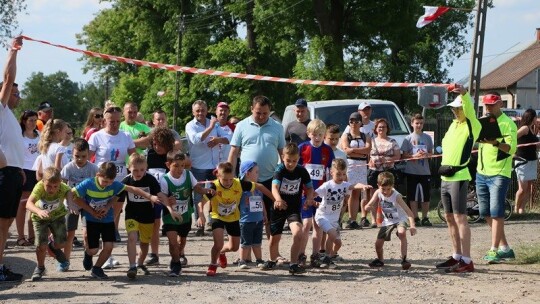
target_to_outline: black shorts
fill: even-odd
[[[290,225],[291,223],[296,222],[302,223],[300,212],[300,210],[292,211],[296,209],[289,209],[287,210],[277,210],[272,214],[270,227],[271,235],[278,235],[282,234],[285,223],[286,221]]]
[[[23,179],[20,168],[8,166],[0,169],[0,218],[4,218],[8,219],[16,217],[22,194],[23,184]]]
[[[442,201],[445,213],[460,214],[466,214],[467,210],[468,181],[441,181],[441,201]]]
[[[100,237],[103,242],[115,242],[116,238],[115,231],[115,226],[114,222],[107,223],[103,223],[88,221],[86,221],[86,226],[88,242],[88,249],[99,249],[99,243]]]
[[[183,223],[179,225],[173,224],[163,224],[163,231],[166,233],[170,231],[172,231],[176,232],[179,236],[183,237],[187,237],[191,229],[192,222],[191,221],[187,223]]]
[[[240,237],[240,226],[239,221],[229,222],[225,222],[221,220],[217,219],[212,219],[212,230],[219,229],[225,229],[227,232],[229,236],[236,237]]]
[[[26,181],[24,185],[23,186],[23,191],[31,192],[36,184],[37,184],[36,171],[31,170],[23,169],[24,172],[26,177]]]
[[[377,179],[379,174],[385,171],[379,171],[368,169],[367,180],[368,185],[372,186],[374,188],[372,189],[377,189],[378,187]]]
[[[431,175],[423,175],[407,174],[407,200],[415,202],[430,202],[430,181]]]

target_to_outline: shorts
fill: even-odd
[[[216,229],[224,229],[226,230],[228,235],[232,237],[240,237],[241,233],[240,232],[240,226],[239,221],[230,222],[226,222],[218,219],[213,218],[212,221],[212,231]]]
[[[154,223],[140,223],[137,221],[133,219],[126,219],[125,222],[126,231],[129,235],[130,232],[138,232],[139,236],[139,241],[142,243],[150,243],[151,238],[153,233]]]
[[[16,217],[22,194],[23,183],[23,179],[20,168],[8,166],[0,169],[0,218],[4,218],[9,219]]]
[[[366,164],[368,163],[364,160],[361,160],[347,159],[347,174],[348,182],[352,184],[360,183],[365,184],[367,183],[368,170]]]
[[[77,230],[78,226],[79,216],[79,214],[75,214],[69,213],[65,216],[65,220],[66,226],[67,231],[73,231]]]
[[[452,213],[453,214],[467,214],[467,201],[468,187],[469,181],[441,181],[441,200],[443,204],[444,210],[446,214]]]
[[[526,163],[515,168],[516,175],[518,180],[523,182],[526,181],[532,181],[537,179],[537,172],[538,160],[531,160]],[[516,164],[520,161],[515,161],[515,165]]]
[[[159,204],[154,204],[153,208],[154,214],[154,220],[161,219],[162,215],[162,211],[164,207],[163,205]]]
[[[191,229],[192,223],[191,221],[189,222],[177,225],[175,224],[164,224],[163,227],[163,231],[166,233],[170,231],[172,231],[176,232],[179,236],[184,238],[187,237]]]
[[[289,225],[294,222],[302,223],[301,216],[299,211],[289,211],[289,209],[284,211],[283,210],[275,211],[272,215],[270,227],[271,235],[282,235],[283,229],[286,221]]]
[[[115,226],[114,222],[102,223],[98,222],[86,221],[87,234],[88,242],[88,249],[99,249],[99,243],[100,237],[103,242],[115,242],[116,238],[115,231]]]
[[[36,221],[32,221],[35,233],[35,247],[46,244],[49,242],[49,231],[52,233],[56,244],[65,244],[67,236],[66,233],[65,217],[61,217],[54,220]]]
[[[30,192],[31,192],[36,184],[37,184],[36,171],[31,170],[23,169],[24,172],[26,177],[26,181],[23,186],[23,191]]]
[[[262,243],[263,231],[263,224],[262,220],[257,222],[252,222],[240,223],[240,233],[241,231],[240,239],[240,243],[242,248],[247,247],[260,247]]]
[[[377,235],[377,239],[383,239],[386,241],[390,241],[391,239],[391,235],[394,229],[398,227],[403,227],[406,231],[407,226],[406,222],[399,222],[398,224],[388,225],[390,226],[385,226],[381,227]],[[397,234],[397,229],[396,231],[396,236]]]
[[[315,218],[315,220],[317,224],[322,230],[325,234],[326,233],[332,229],[336,229],[337,232],[338,230],[338,236],[339,234],[339,225],[338,221],[331,221],[330,219],[320,216],[319,216]]]
[[[370,169],[368,169],[367,178],[367,184],[373,187],[373,189],[377,189],[378,187],[377,179],[379,174],[385,171],[378,171]]]
[[[505,205],[506,195],[510,181],[510,178],[501,175],[487,176],[477,173],[476,178],[476,189],[478,200],[480,217],[504,218],[505,210]]]
[[[307,219],[313,218],[315,215],[317,208],[318,207],[312,206],[311,206],[304,208],[306,197],[302,197],[302,206],[300,210],[301,218],[302,220]],[[323,200],[319,197],[315,198],[315,201],[320,203]]]
[[[431,187],[430,183],[431,175],[423,175],[407,174],[407,200],[415,202],[430,202],[430,191]]]

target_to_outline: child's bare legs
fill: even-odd
[[[17,240],[24,240],[25,236],[24,232],[25,224],[27,224],[28,228],[28,240],[32,240],[35,238],[33,226],[31,219],[26,220],[27,211],[26,208],[26,202],[31,192],[24,191],[22,196],[18,207],[16,219],[15,219],[18,236]]]
[[[111,255],[113,248],[114,243],[112,242],[103,242],[103,247],[94,266],[97,267],[102,267],[107,260]],[[87,250],[87,253],[92,256],[97,254],[99,250],[99,248],[95,248]]]
[[[118,232],[119,222],[123,207],[123,202],[122,202],[119,201],[114,204],[113,205],[114,222],[115,226],[115,231]]]
[[[367,211],[365,211],[365,206],[367,205],[368,201],[367,199],[362,199],[361,202],[361,210],[362,217],[367,217]],[[370,213],[371,213],[371,219],[372,223],[376,223],[376,210],[373,210],[373,207]]]
[[[179,236],[178,238],[179,242],[179,255],[182,256],[186,254],[184,252],[187,241],[187,237],[183,237]]]
[[[222,228],[217,228],[212,231],[214,244],[212,248],[211,249],[211,264],[215,265],[217,262],[220,253],[223,248],[224,244],[224,229]]]
[[[415,219],[418,218],[418,202],[414,201],[410,201],[409,204],[410,204],[410,208],[412,212]]]
[[[151,240],[151,253],[154,255],[158,255],[159,251],[160,230],[161,224],[161,219],[157,217],[154,221],[154,223],[153,230]]]
[[[323,233],[321,229],[313,218],[312,219],[313,226],[312,241],[312,254],[314,255],[318,255],[322,242],[322,235]]]
[[[320,244],[320,251],[325,251],[326,245],[325,246],[327,239],[327,233],[321,231],[322,234]]]
[[[278,259],[279,255],[279,244],[282,234],[278,234],[274,235],[271,235],[269,243],[269,246],[270,260],[275,262]]]
[[[240,237],[238,236],[230,236],[229,234],[228,238],[228,242],[225,244],[223,246],[220,252],[221,253],[231,252],[235,252],[238,251],[240,244]]]
[[[347,203],[348,207],[349,219],[350,221],[354,221],[356,222],[359,209],[359,205],[361,190],[352,190],[349,199]],[[361,216],[365,218],[365,212],[363,206],[361,209]]]
[[[128,258],[130,266],[135,265],[135,262],[137,254],[136,246],[137,244],[138,234],[139,233],[135,230],[128,232],[127,249],[128,254]]]
[[[298,259],[300,252],[303,240],[302,225],[300,222],[293,222],[289,224],[289,226],[293,237],[293,241],[291,247],[291,251],[290,260],[292,264],[298,263]]]
[[[407,254],[407,246],[408,246],[406,234],[406,228],[401,226],[398,226],[397,230],[398,228],[397,234],[400,240],[401,248],[401,258],[404,259],[406,258]]]
[[[178,241],[178,235],[176,231],[167,231],[166,233],[169,243],[169,252],[171,256],[172,262],[179,262],[180,260],[180,244]],[[185,241],[184,244],[185,246]]]
[[[239,255],[240,259],[244,261],[248,261],[250,259],[251,255],[251,246],[248,246],[244,247],[240,247],[239,250]]]
[[[377,253],[377,258],[381,261],[383,261],[383,247],[385,240],[383,239],[379,239],[379,237],[376,241],[375,245],[376,255]]]
[[[299,254],[301,253],[305,254],[305,252],[309,238],[309,234],[312,227],[312,218],[307,218],[302,220],[301,239],[300,241]],[[290,260],[291,262],[294,260]],[[295,261],[297,258],[296,256]]]
[[[40,245],[36,247],[36,251],[37,265],[39,268],[44,268],[45,266],[45,260],[47,249],[47,245],[46,243],[44,244],[40,244]]]
[[[64,253],[68,261],[70,260],[71,253],[72,251],[73,243],[75,235],[76,230],[67,231],[67,232],[65,249],[64,247]]]
[[[325,246],[326,246],[326,252],[327,256],[333,257],[338,251],[341,248],[342,244],[341,240],[337,231],[335,228],[329,230],[326,234],[327,234],[327,238]]]
[[[256,260],[262,260],[262,253],[261,244],[257,244],[259,245],[253,245],[251,248],[255,257]],[[249,252],[249,250],[247,255],[249,259],[251,256]]]

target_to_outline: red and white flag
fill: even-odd
[[[418,27],[416,28],[421,28],[428,24],[432,22],[451,9],[450,7],[440,7],[428,6],[424,6],[425,11],[424,15],[420,17],[416,25]]]

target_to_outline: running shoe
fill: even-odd
[[[176,277],[180,276],[182,268],[181,262],[172,262],[171,264],[171,268],[169,273],[169,277]]]
[[[514,249],[510,249],[506,252],[502,250],[499,249],[497,252],[498,255],[500,259],[505,261],[514,260],[515,258],[515,254],[513,250]]]
[[[256,263],[257,268],[261,269],[264,266],[265,262],[265,261],[261,259],[257,259],[255,263]]]
[[[70,262],[68,261],[67,261],[60,263],[61,262],[57,262],[57,268],[56,268],[58,272],[65,272],[69,270]]]
[[[421,225],[423,226],[430,227],[434,225],[430,222],[429,218],[423,218],[421,222]]]
[[[79,248],[84,246],[84,244],[76,238],[74,238],[73,243],[73,247],[77,247]]]
[[[289,273],[293,275],[302,274],[306,272],[306,270],[298,264],[291,264],[289,268]]]
[[[94,266],[93,268],[92,266],[91,276],[98,279],[107,279],[108,277],[104,272],[102,268],[100,267]]]
[[[145,275],[150,275],[150,271],[148,269],[145,265],[138,265],[137,268],[138,270],[142,270],[140,271]]]
[[[303,253],[301,253],[298,258],[298,263],[301,267],[305,267],[307,259],[307,256]]]
[[[31,280],[34,281],[40,281],[45,273],[45,267],[36,267],[32,275]]]
[[[13,272],[8,268],[4,265],[0,268],[0,282],[14,281],[18,281],[22,280],[23,276],[22,274],[15,273]]]
[[[416,227],[420,227],[422,223],[423,222],[419,219],[421,218],[415,218],[414,221],[415,221],[415,225]]]
[[[407,270],[411,267],[411,263],[408,261],[404,259],[403,261],[402,259],[401,265],[403,270]]]
[[[136,278],[137,274],[137,267],[133,266],[132,268],[131,266],[127,272],[127,277],[132,280]]]
[[[213,264],[209,265],[208,269],[206,273],[207,276],[216,276],[217,269],[217,265],[211,265]]]
[[[188,260],[185,255],[180,255],[180,262],[183,267],[187,266],[188,264]]]
[[[113,269],[115,265],[116,266],[120,265],[120,263],[112,256],[110,256],[102,268],[107,269]]]
[[[348,223],[347,224],[345,227],[347,229],[355,230],[358,229],[362,229],[362,226],[360,225],[355,221],[352,221]]]
[[[483,260],[487,261],[490,264],[497,264],[501,262],[501,259],[497,251],[495,250],[489,250],[483,258]]]
[[[450,268],[445,270],[446,273],[459,273],[470,272],[474,272],[474,265],[472,261],[468,264],[466,264],[461,258],[459,262],[459,263]]]
[[[157,254],[151,253],[145,262],[145,264],[149,266],[154,265],[158,265],[159,263],[159,256],[158,258]]]
[[[375,259],[367,265],[369,265],[369,267],[375,268],[382,267],[384,266],[384,262],[383,262],[377,258]]]
[[[248,269],[250,268],[247,264],[245,260],[240,260],[237,265],[238,265],[238,268],[243,270],[244,269]]]
[[[322,258],[319,254],[315,253],[317,254],[312,254],[310,257],[310,266],[314,268],[326,268],[326,266],[322,266]]]
[[[366,219],[368,218],[363,217],[362,219],[361,217],[360,226],[363,227],[370,227],[370,222]]]
[[[219,256],[219,266],[222,268],[226,268],[227,266],[227,258],[225,253],[221,253]]]
[[[87,254],[86,250],[84,251],[83,266],[85,270],[91,270],[93,266],[93,258],[92,256]]]
[[[277,266],[276,262],[269,260],[265,262],[261,268],[261,270],[272,270],[276,268]]]
[[[460,263],[459,262],[459,261],[453,258],[454,257],[449,257],[447,261],[437,264],[436,263],[436,268],[439,269],[448,269]]]

